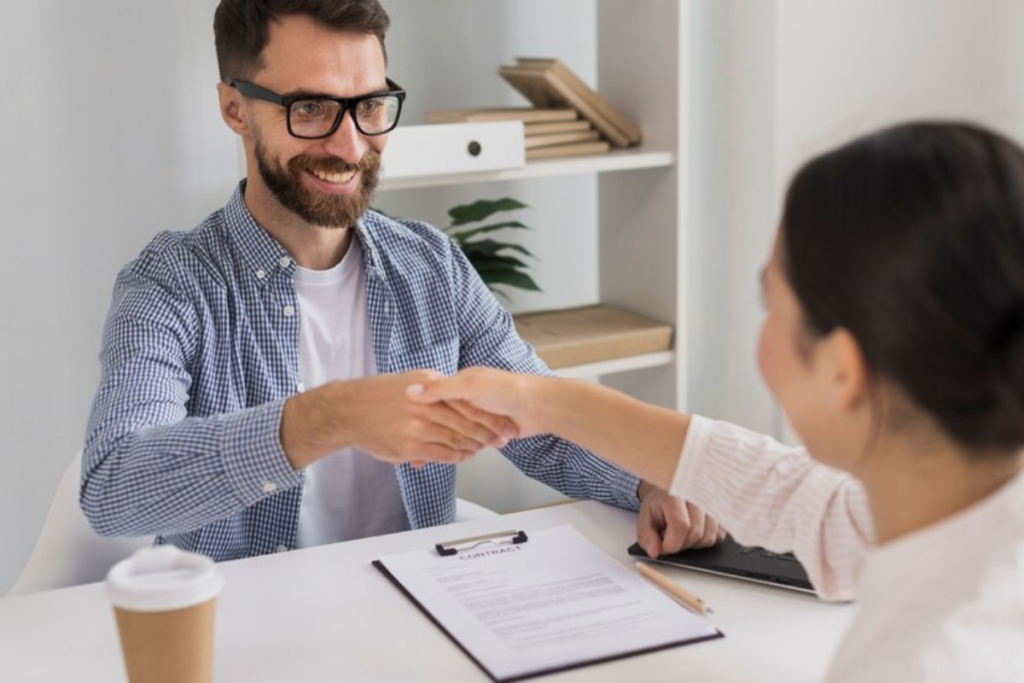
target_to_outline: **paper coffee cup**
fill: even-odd
[[[139,549],[135,554],[111,568],[106,581],[107,594],[114,608],[128,678],[131,683],[209,683],[212,679],[214,604],[224,582],[213,562],[204,556],[182,551],[171,545]]]

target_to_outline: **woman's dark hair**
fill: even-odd
[[[824,335],[838,327],[848,329],[857,340],[871,369],[895,382],[911,400],[932,416],[952,438],[966,445],[1015,449],[1024,444],[1024,152],[1007,138],[973,125],[958,123],[912,123],[889,128],[854,141],[810,161],[795,176],[786,195],[780,245],[784,271],[804,311],[806,325],[813,334]]]
[[[249,79],[263,67],[262,52],[268,40],[268,23],[283,15],[299,14],[308,16],[327,28],[377,36],[386,61],[384,38],[391,21],[378,0],[222,0],[215,11],[214,22],[215,42],[221,80],[227,82],[233,79]]]

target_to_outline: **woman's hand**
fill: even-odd
[[[637,525],[638,542],[651,558],[666,554],[671,554],[690,548],[709,548],[725,539],[727,531],[712,517],[693,504],[671,495],[665,491],[643,481],[638,490],[641,506],[638,516]]]
[[[463,402],[490,414],[508,417],[517,427],[517,437],[521,438],[547,432],[543,425],[543,394],[546,383],[558,380],[530,375],[516,374],[485,367],[476,367],[463,370],[453,377],[430,380],[408,387],[406,393],[411,400],[422,404]]]

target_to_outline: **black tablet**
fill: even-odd
[[[695,570],[813,594],[814,590],[805,570],[791,553],[773,553],[762,548],[741,546],[728,536],[724,541],[711,548],[692,549],[669,555],[662,555],[651,561]],[[650,559],[644,550],[636,543],[628,549],[629,555],[640,558]]]

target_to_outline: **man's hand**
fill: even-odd
[[[547,378],[524,374],[518,374],[487,367],[472,367],[462,370],[454,376],[441,378],[410,387],[408,395],[412,401],[423,404],[458,401],[495,415],[507,416],[516,427],[519,437],[527,437],[547,431],[540,425],[546,402],[541,395],[541,388],[551,380]]]
[[[455,463],[465,460],[486,446],[502,447],[517,434],[514,424],[506,418],[490,414],[459,401],[422,404],[411,402],[406,396],[406,387],[442,377],[439,373],[423,370],[343,382],[333,382],[293,397],[285,403],[281,428],[282,447],[294,468],[302,468],[343,447],[356,447],[382,460],[394,463],[432,461]]]
[[[637,534],[639,545],[653,558],[666,554],[671,554],[689,548],[701,548],[710,547],[724,539],[727,533],[716,521],[694,505],[676,497],[646,482],[641,482],[637,492],[641,502],[638,520]]]

